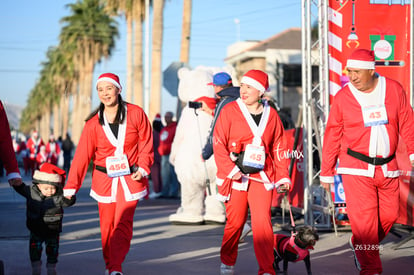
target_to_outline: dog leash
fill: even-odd
[[[289,199],[287,199],[287,202],[290,214],[291,221],[292,231],[292,235],[295,236],[296,234],[296,228],[293,216],[291,209],[290,202],[289,204]]]
[[[271,182],[260,179],[248,176],[244,174],[242,174],[242,177],[248,179],[252,180],[266,184],[270,184],[274,185],[276,190],[283,184],[281,183],[278,184]]]
[[[287,198],[287,202],[290,214],[292,230],[292,235],[296,235],[296,228],[292,212],[290,204],[288,199]],[[251,177],[243,174],[242,177],[259,182],[265,183],[268,184],[273,184],[275,183],[273,183],[256,178]],[[275,186],[276,190],[281,184],[275,184]]]

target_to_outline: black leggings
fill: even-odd
[[[58,254],[59,248],[59,234],[52,235],[45,237],[41,237],[31,232],[30,235],[30,241],[29,248],[30,258],[32,262],[41,260],[42,253],[43,247],[43,242],[45,243],[47,259],[47,263],[53,264],[57,263]]]

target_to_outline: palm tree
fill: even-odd
[[[127,28],[126,36],[127,46],[126,61],[127,65],[126,96],[126,100],[141,106],[143,105],[143,67],[142,42],[143,32],[142,23],[145,17],[145,0],[101,0],[101,2],[105,4],[107,12],[112,15],[117,14],[122,14],[125,16]]]
[[[163,22],[164,0],[159,0],[153,2],[153,21],[152,44],[152,63],[151,74],[151,91],[149,111],[148,117],[152,120],[158,112],[159,113],[161,109],[161,101],[162,79],[162,56],[163,34]]]
[[[134,32],[134,38],[133,49],[134,53],[133,72],[134,99],[134,103],[142,107],[143,107],[143,53],[143,29],[142,25],[145,17],[150,15],[145,14],[145,0],[134,0],[133,10]]]
[[[111,16],[120,14],[124,15],[127,23],[126,42],[127,43],[126,48],[127,49],[126,56],[127,69],[126,90],[126,100],[132,102],[133,100],[133,78],[132,49],[132,42],[133,20],[132,7],[134,0],[101,0],[101,2],[105,7],[105,11]]]
[[[83,124],[82,122],[91,111],[93,74],[96,63],[101,61],[101,59],[109,57],[115,46],[115,40],[119,35],[116,21],[109,16],[104,10],[104,6],[99,3],[99,0],[85,0],[66,5],[71,9],[72,14],[61,19],[61,22],[65,24],[60,35],[60,40],[66,44],[76,45],[73,58],[75,69],[79,74],[79,86],[77,92],[74,96],[77,97],[77,103],[74,107],[75,116],[74,116],[72,137],[75,144],[78,142]]]
[[[67,55],[68,51],[64,51],[62,46],[58,46],[49,49],[48,53],[49,63],[49,72],[48,76],[54,90],[55,96],[52,101],[53,115],[53,132],[56,137],[60,136],[64,133],[63,129],[63,125],[66,124],[65,130],[67,131],[67,121],[68,103],[67,97],[65,93],[68,80],[68,77],[70,77],[73,75],[69,74],[71,66],[71,62]]]
[[[74,68],[74,64],[72,58],[75,47],[61,43],[57,48],[57,52],[53,61],[53,65],[54,71],[52,72],[54,81],[57,85],[58,90],[60,95],[60,100],[59,104],[60,118],[58,128],[54,127],[55,133],[58,136],[65,136],[69,129],[69,108],[70,100],[72,92],[72,87],[78,87],[78,76]]]
[[[189,54],[190,44],[191,28],[192,0],[184,0],[183,7],[183,15],[182,30],[181,47],[180,58],[180,62],[187,64],[189,63]]]
[[[189,64],[190,39],[191,35],[191,24],[192,4],[192,0],[184,0],[183,5],[183,10],[182,33],[181,43],[180,58],[180,62],[181,62],[187,65]],[[177,109],[176,114],[178,120],[181,115],[181,111],[185,104],[178,99],[177,102]]]
[[[39,119],[41,115],[41,111],[39,107],[40,106],[40,102],[42,102],[42,99],[37,96],[37,91],[38,87],[36,85],[31,91],[29,94],[28,101],[26,107],[23,109],[22,114],[20,121],[20,130],[24,133],[28,134],[33,129],[39,129],[38,120]]]

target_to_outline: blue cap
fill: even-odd
[[[226,85],[232,83],[232,81],[231,77],[228,73],[222,72],[215,74],[213,78],[213,82],[209,83],[208,84],[208,85],[221,86]]]

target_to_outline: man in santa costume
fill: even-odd
[[[218,191],[217,198],[225,203],[227,219],[224,231],[220,254],[221,261],[220,274],[234,274],[234,266],[237,260],[239,240],[250,209],[254,248],[259,267],[259,274],[275,274],[273,267],[273,231],[271,219],[271,206],[273,190],[277,186],[279,191],[287,191],[290,187],[290,180],[288,174],[286,159],[280,159],[276,153],[286,149],[285,144],[283,125],[275,109],[271,107],[263,97],[264,93],[269,87],[267,74],[259,70],[250,70],[241,78],[240,96],[237,100],[226,104],[221,111],[214,128],[214,140],[213,145],[214,155],[217,166],[217,179]]]
[[[379,254],[380,243],[385,237],[398,217],[399,203],[399,172],[395,154],[397,147],[399,136],[403,137],[412,165],[414,160],[413,113],[405,92],[399,83],[391,79],[378,75],[375,71],[375,56],[373,51],[362,49],[356,49],[347,60],[347,68],[350,82],[335,96],[330,112],[324,137],[320,183],[330,192],[330,185],[334,183],[335,168],[338,164],[337,173],[342,175],[346,198],[348,215],[351,223],[352,235],[349,242],[354,255],[355,264],[361,274],[382,274],[382,266]]]
[[[124,102],[121,96],[122,88],[117,75],[110,73],[104,73],[97,80],[96,87],[101,104],[87,119],[76,150],[69,173],[67,183],[64,189],[64,195],[69,198],[77,192],[81,186],[91,160],[93,161],[92,184],[90,194],[98,202],[103,255],[106,267],[105,274],[116,275],[122,275],[122,264],[129,249],[133,231],[133,219],[138,200],[148,196],[148,177],[153,161],[153,141],[151,124],[143,110],[138,106]]]

